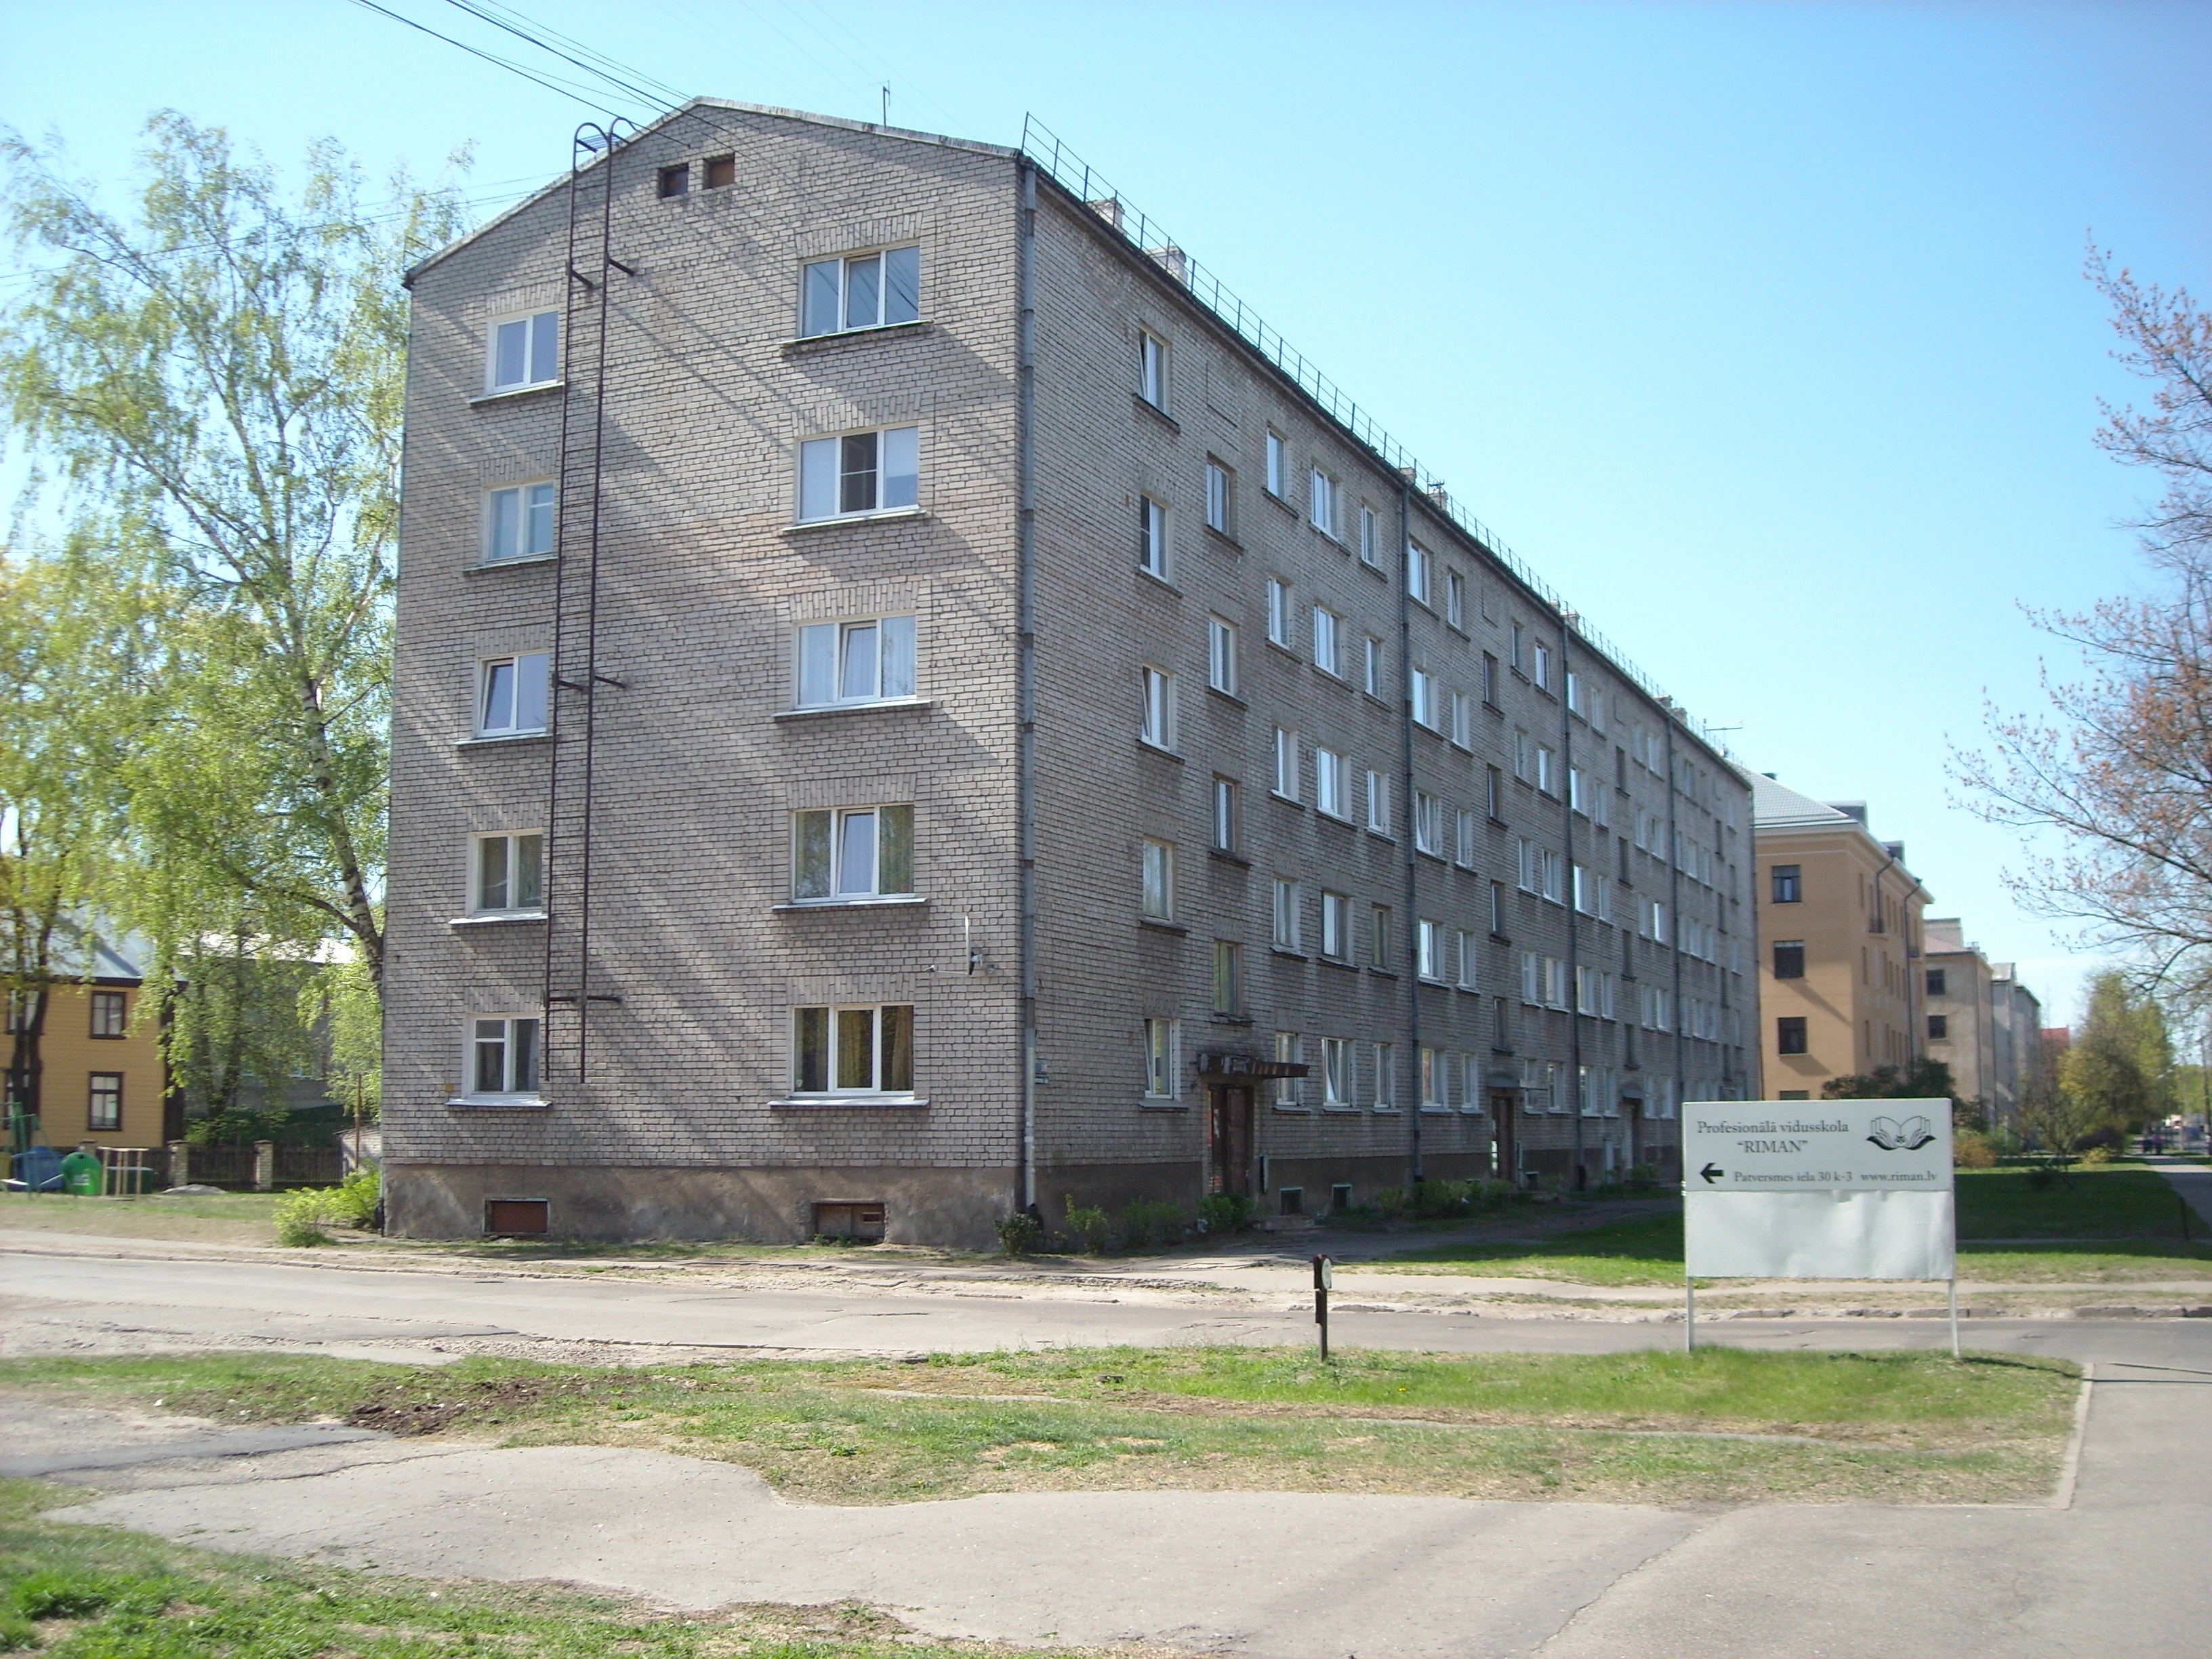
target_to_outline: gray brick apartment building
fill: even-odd
[[[1714,747],[1267,329],[1048,139],[1013,149],[703,100],[634,135],[413,272],[392,805],[386,1103],[388,1215],[399,1233],[802,1237],[823,1231],[976,1244],[1014,1207],[1247,1192],[1263,1212],[1325,1212],[1425,1174],[1571,1184],[1638,1163],[1674,1172],[1680,1101],[1757,1094],[1747,787]]]

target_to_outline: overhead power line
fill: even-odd
[[[586,91],[543,77],[517,64],[477,48],[370,0],[353,0],[353,3],[426,34],[528,80],[546,89],[571,99],[611,118],[621,112],[603,99],[586,95]]]
[[[687,95],[673,87],[539,23],[514,9],[484,0],[447,0],[455,9],[501,30],[649,104],[663,107],[684,102]]]

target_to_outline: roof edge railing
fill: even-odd
[[[1024,155],[1094,212],[1102,224],[1116,232],[1311,398],[1326,413],[1391,468],[1410,477],[1425,499],[1564,619],[1571,630],[1710,748],[1727,757],[1731,753],[1724,739],[1689,713],[1582,616],[1490,528],[1452,498],[1443,484],[1350,397],[1148,216],[1033,115],[1025,115],[1020,149]]]

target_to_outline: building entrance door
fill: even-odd
[[[1253,1091],[1248,1085],[1218,1084],[1210,1088],[1208,1146],[1208,1191],[1250,1197],[1254,1126]]]
[[[1510,1181],[1516,1179],[1514,1139],[1516,1130],[1514,1117],[1518,1098],[1511,1093],[1493,1091],[1490,1097],[1494,1137],[1493,1178]]]

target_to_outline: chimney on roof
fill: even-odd
[[[1118,231],[1123,228],[1123,208],[1117,198],[1090,201],[1086,204]]]
[[[1822,804],[1855,820],[1863,827],[1866,827],[1868,823],[1868,806],[1865,801],[1828,801]]]
[[[1437,480],[1432,483],[1422,492],[1439,509],[1449,511],[1450,501],[1443,480]]]
[[[1146,249],[1146,253],[1172,278],[1181,283],[1188,284],[1188,262],[1183,250],[1173,244],[1161,247]]]
[[[1771,781],[1778,781],[1777,773],[1771,771],[1761,774]]]

